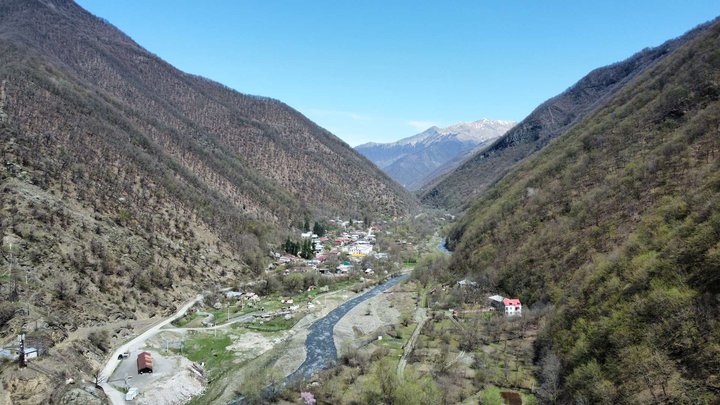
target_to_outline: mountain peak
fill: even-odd
[[[392,143],[368,143],[359,146],[355,149],[367,157],[393,178],[410,190],[418,188],[428,181],[428,176],[433,175],[430,179],[434,179],[436,175],[444,174],[461,161],[467,152],[489,143],[503,134],[516,124],[512,121],[483,119],[470,122],[459,122],[447,127],[433,126],[418,134]]]

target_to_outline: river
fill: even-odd
[[[381,284],[362,294],[347,301],[330,312],[324,317],[313,324],[310,328],[305,344],[307,355],[306,359],[298,369],[287,377],[286,382],[294,381],[299,378],[309,378],[315,373],[327,367],[337,359],[337,353],[333,336],[333,330],[338,321],[352,309],[361,303],[391,288],[407,278],[407,274],[393,278]]]

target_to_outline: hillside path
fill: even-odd
[[[407,358],[414,348],[420,333],[424,325],[428,318],[427,312],[427,308],[421,307],[417,307],[414,315],[417,325],[409,341],[405,346],[403,354],[398,364],[397,371],[398,377],[402,380],[404,377],[404,370],[407,364]]]

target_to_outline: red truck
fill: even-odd
[[[148,352],[141,352],[137,357],[137,368],[138,374],[151,373],[153,372],[153,362],[151,354]]]

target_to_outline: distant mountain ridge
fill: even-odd
[[[488,144],[503,134],[515,125],[513,121],[483,119],[473,122],[462,122],[443,128],[434,126],[416,135],[390,143],[365,143],[354,148],[373,162],[392,178],[409,190],[416,190],[429,181],[455,168],[469,152]]]

